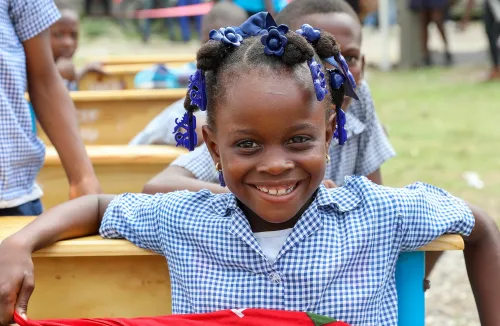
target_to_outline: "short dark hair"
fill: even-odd
[[[239,47],[224,44],[220,41],[210,40],[201,47],[197,54],[197,67],[203,71],[206,79],[207,111],[207,123],[212,128],[216,127],[214,118],[216,109],[221,109],[217,104],[224,100],[226,94],[224,85],[236,82],[240,78],[251,71],[257,68],[269,69],[276,73],[288,74],[314,92],[314,87],[311,78],[311,72],[305,63],[314,58],[319,63],[322,58],[334,57],[338,59],[340,54],[340,49],[332,35],[321,30],[319,39],[311,44],[302,36],[292,31],[289,31],[285,34],[288,40],[282,56],[266,55],[260,37],[252,37],[244,39]],[[329,81],[329,74],[325,74],[329,95],[324,98],[327,118],[331,113],[331,104],[341,107],[344,96],[344,86],[337,90],[331,89]],[[188,112],[195,112],[199,108],[191,103],[189,90],[185,102],[185,107]]]
[[[235,4],[231,2],[219,2],[214,4],[212,8],[203,18],[203,28],[215,29],[217,28],[229,26],[238,26],[242,23],[247,19],[247,14],[242,8]],[[203,36],[207,37],[206,35]]]
[[[275,18],[278,23],[290,25],[298,19],[307,15],[315,14],[336,13],[345,13],[353,17],[359,23],[359,17],[351,5],[344,0],[294,0],[287,5]]]

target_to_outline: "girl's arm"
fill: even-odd
[[[499,279],[500,271],[500,233],[496,224],[493,219],[482,210],[474,205],[468,204],[475,218],[475,226],[470,236],[464,237],[465,245],[464,256],[470,282],[474,295],[481,323],[484,326],[493,326],[500,325],[500,283]]]
[[[173,166],[171,165],[148,182],[143,188],[143,192],[147,194],[166,193],[178,190],[200,191],[202,189],[206,189],[214,193],[227,193],[229,192],[228,188],[221,187],[220,185],[213,183],[196,179],[194,175],[186,169],[178,166]]]
[[[97,234],[105,210],[114,196],[108,195],[88,195],[65,203],[52,209],[41,215],[21,230],[2,241],[0,245],[0,291],[0,325],[7,325],[11,322],[14,310],[21,315],[26,315],[28,301],[34,288],[33,264],[31,258],[31,254],[58,241],[65,239]]]
[[[367,178],[373,182],[379,185],[382,185],[382,178],[380,168],[371,173],[372,174],[367,175]]]

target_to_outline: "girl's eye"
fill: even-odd
[[[346,61],[348,64],[349,65],[354,65],[358,62],[359,58],[356,56],[350,56],[348,55],[344,57]]]
[[[310,138],[305,136],[293,136],[287,143],[287,144],[291,144],[304,143],[310,140]]]
[[[255,148],[259,147],[259,145],[253,141],[247,140],[236,143],[238,144],[235,145],[240,148]]]

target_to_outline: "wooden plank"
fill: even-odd
[[[104,75],[94,72],[86,73],[79,82],[78,87],[78,91],[99,90],[113,90],[134,89],[134,79],[137,73],[150,68],[154,65],[150,63],[139,63],[135,64],[115,65],[109,65],[103,66]],[[165,64],[169,67],[177,67],[186,64],[186,62],[172,62]]]
[[[171,313],[170,279],[166,258],[158,256],[125,256],[103,257],[71,257],[59,258],[37,257],[33,258],[35,278],[35,290],[30,300],[28,316],[33,319],[68,318],[125,317],[133,317],[166,315]]]
[[[141,192],[146,182],[161,171],[186,150],[170,146],[87,146],[87,152],[93,164],[97,176],[105,193],[116,194],[127,192]],[[42,199],[44,209],[48,209],[68,200],[68,194],[69,190],[67,178],[56,151],[53,147],[46,147],[46,161],[37,178],[37,182],[45,193]]]
[[[98,257],[128,255],[132,256],[145,255],[155,255],[155,254],[136,247],[131,243],[125,240],[114,240],[104,239],[98,236],[86,237],[62,241],[50,247],[37,252],[34,256],[41,257],[71,257],[94,256]],[[448,235],[443,235],[426,246],[418,251],[436,251],[463,250],[463,241],[461,236],[453,234]],[[10,235],[16,232],[33,220],[36,217],[0,217],[0,241]]]
[[[119,90],[97,91],[84,91],[70,92],[72,98],[77,109],[77,116],[81,135],[86,145],[126,145],[154,118],[168,106],[186,95],[186,89],[165,89],[163,90]],[[39,137],[49,146],[50,141],[39,125],[38,127]]]
[[[98,62],[104,65],[116,65],[139,64],[148,64],[148,65],[160,63],[170,64],[175,63],[179,63],[181,64],[191,62],[196,60],[196,54],[192,53],[187,54],[169,55],[122,55],[104,56],[94,57],[87,61],[92,62]]]

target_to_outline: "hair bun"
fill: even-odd
[[[320,33],[320,37],[317,41],[313,43],[314,48],[317,54],[322,58],[326,58],[331,57],[340,53],[340,47],[333,36],[327,32],[321,31]]]
[[[300,63],[302,63],[312,58],[313,58],[315,52],[311,45],[307,41],[307,40],[298,34],[294,32],[288,32],[286,35],[288,42],[285,48],[284,54],[281,58],[284,63],[291,66]]]
[[[217,70],[217,69],[229,51],[229,47],[221,42],[219,41],[210,40],[206,43],[198,50],[197,55],[197,68],[206,71],[213,70]]]

